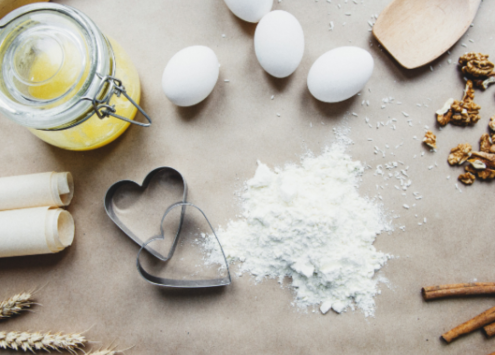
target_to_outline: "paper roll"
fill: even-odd
[[[5,211],[0,212],[0,257],[4,257],[56,253],[71,245],[73,241],[75,232],[74,221],[70,213],[60,208],[42,207],[34,208]]]
[[[68,206],[73,197],[74,187],[72,175],[68,172],[61,173],[51,172],[46,173],[18,176],[0,178],[0,210],[6,210],[46,206],[55,207]]]

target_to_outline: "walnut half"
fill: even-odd
[[[495,116],[492,116],[489,121],[489,125],[488,123],[490,129],[493,131],[495,131]]]
[[[484,133],[480,138],[480,151],[483,152],[487,153],[491,153],[492,141],[491,137],[486,133]]]
[[[458,179],[464,184],[467,185],[472,185],[474,182],[476,178],[475,179],[475,175],[471,174],[470,172],[466,172],[466,173],[459,175]]]
[[[480,53],[470,52],[472,53],[467,53],[459,58],[459,63],[461,67],[462,72],[476,78],[485,77],[489,75],[494,69],[494,64],[488,60],[489,56]]]
[[[478,171],[478,177],[484,180],[490,180],[495,178],[495,170],[489,169],[485,169],[481,171]]]
[[[465,170],[470,173],[477,175],[481,179],[486,180],[495,178],[495,170],[492,169],[495,167],[495,154],[492,154],[480,152],[472,152],[472,156],[477,159],[469,159],[470,165],[465,166]],[[484,167],[484,169],[480,169]]]
[[[451,99],[447,100],[443,107],[436,112],[438,123],[443,126],[450,122],[450,123],[461,126],[466,126],[473,125],[480,120],[479,110],[482,108],[473,101],[474,95],[473,82],[469,79],[466,84],[462,101]]]
[[[423,138],[423,142],[430,147],[434,149],[437,149],[436,142],[436,135],[432,134],[434,133],[430,131],[428,131],[425,133],[425,137]]]
[[[442,126],[444,126],[448,123],[450,122],[452,115],[451,107],[454,102],[454,98],[449,98],[445,103],[443,107],[437,111],[436,110],[437,119],[438,123]]]
[[[456,147],[452,149],[451,148],[451,153],[448,158],[448,161],[450,165],[457,165],[455,164],[462,165],[470,156],[470,154],[472,150],[472,146],[468,143],[464,143],[466,144],[460,144]]]

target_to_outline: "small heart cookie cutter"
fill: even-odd
[[[140,274],[144,279],[152,284],[165,287],[186,288],[203,288],[223,286],[231,284],[231,276],[227,260],[225,254],[218,238],[209,220],[204,212],[194,204],[187,202],[187,184],[182,174],[174,168],[168,167],[160,167],[149,172],[141,185],[131,180],[122,180],[115,183],[107,190],[104,201],[105,211],[110,218],[127,236],[141,247],[137,255],[136,262],[137,268]],[[222,253],[225,264],[227,276],[220,278],[204,280],[184,280],[164,278],[153,275],[147,272],[143,267],[140,261],[141,254],[145,249],[152,255],[165,263],[172,258],[179,241],[184,219],[186,208],[187,206],[194,208],[202,214],[216,239]],[[160,231],[160,235],[152,237],[146,241],[142,240],[123,223],[114,209],[113,201],[115,194],[120,187],[131,184],[139,187],[145,190],[154,176],[159,173],[163,173],[168,172],[179,175],[183,185],[183,193],[182,200],[171,205],[167,208],[161,220]],[[165,239],[163,226],[163,222],[168,214],[173,210],[181,206],[181,211],[179,225],[169,252],[167,256],[163,255],[149,246],[152,242]]]

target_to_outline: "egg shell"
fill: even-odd
[[[212,91],[219,77],[219,64],[218,59],[213,50],[208,47],[199,45],[185,48],[178,52],[170,59],[165,68],[162,79],[162,87],[168,99],[177,105],[185,107],[197,104],[205,99]]]
[[[225,0],[225,2],[228,7],[236,16],[245,21],[255,23],[259,22],[263,16],[265,16],[272,8],[273,4],[273,0]]]
[[[254,39],[255,50],[258,61],[264,70],[271,75],[278,78],[284,78],[292,74],[298,67],[302,59],[304,52],[304,35],[303,30],[298,20],[291,14],[285,11],[277,10],[269,13],[262,18],[256,29]]]
[[[309,72],[307,82],[308,88],[312,95],[317,99],[324,102],[331,103],[343,101],[355,95],[362,90],[365,85],[372,75],[374,64],[372,56],[365,50],[359,47],[347,46],[333,49],[327,52],[318,58],[312,66]]]

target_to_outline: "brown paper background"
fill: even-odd
[[[454,64],[447,64],[469,49],[495,55],[495,3],[484,1],[472,27],[451,52],[433,63],[434,71],[427,67],[410,71],[403,69],[373,41],[367,21],[385,7],[389,0],[344,1],[284,0],[273,7],[294,13],[304,29],[306,44],[303,62],[289,79],[272,79],[259,67],[253,49],[254,25],[237,20],[221,0],[114,1],[64,1],[60,3],[77,7],[91,17],[104,32],[118,41],[128,52],[137,67],[144,87],[142,105],[155,121],[150,129],[131,127],[120,139],[104,148],[89,152],[68,152],[47,145],[5,118],[0,119],[0,175],[5,176],[50,171],[71,171],[75,179],[75,196],[69,208],[76,221],[75,244],[60,254],[0,260],[0,299],[15,293],[47,285],[35,295],[43,307],[35,306],[35,311],[0,324],[0,330],[85,331],[88,338],[99,342],[92,347],[114,343],[123,348],[135,346],[125,354],[450,354],[487,354],[495,351],[495,342],[477,332],[446,346],[437,338],[445,331],[495,305],[493,298],[461,299],[425,303],[420,296],[421,286],[455,282],[494,281],[495,252],[493,234],[493,183],[477,183],[458,192],[454,186],[462,168],[450,168],[446,161],[449,149],[464,141],[476,145],[495,109],[493,87],[485,93],[477,92],[475,101],[482,106],[482,120],[473,128],[446,127],[441,133],[434,125],[434,113],[448,97],[461,98],[464,83]],[[413,184],[405,197],[392,187],[397,181],[392,179],[382,194],[386,211],[402,215],[394,223],[397,231],[377,237],[376,248],[396,256],[378,273],[390,279],[390,288],[382,284],[382,294],[376,297],[376,318],[366,318],[359,311],[340,314],[303,313],[294,308],[290,291],[269,280],[257,286],[247,275],[234,279],[230,287],[206,290],[173,290],[154,287],[141,279],[134,265],[138,249],[107,217],[102,206],[106,188],[119,179],[142,181],[148,171],[163,165],[173,166],[185,176],[190,188],[189,200],[203,208],[215,226],[224,225],[240,211],[234,194],[245,180],[253,176],[257,158],[273,167],[296,161],[309,148],[317,153],[334,139],[332,129],[342,124],[346,115],[354,143],[349,150],[354,159],[373,165],[399,160],[410,166],[409,173]],[[368,49],[375,60],[375,70],[362,95],[337,105],[322,104],[311,97],[305,84],[310,65],[327,50],[344,45],[355,45]],[[198,43],[213,48],[221,63],[220,79],[210,98],[193,108],[177,108],[168,101],[161,90],[161,76],[168,59],[179,50]],[[431,153],[419,143],[427,123],[438,136],[439,152]],[[386,184],[367,170],[361,189],[364,195],[375,196],[377,184]],[[398,118],[396,132],[388,127],[376,129],[376,122]],[[386,143],[397,156],[372,154],[375,145],[383,149]],[[381,98],[393,96],[395,103],[381,110]],[[401,112],[407,112],[415,125],[410,128]],[[417,215],[428,219],[427,225],[419,226]],[[415,190],[425,197],[418,202],[412,197]],[[402,209],[404,203],[417,205],[409,210]],[[375,128],[371,129],[364,123],[365,115]],[[362,99],[371,101],[369,107],[360,105]],[[335,29],[329,32],[329,22],[334,21]],[[397,229],[405,224],[406,233]]]

